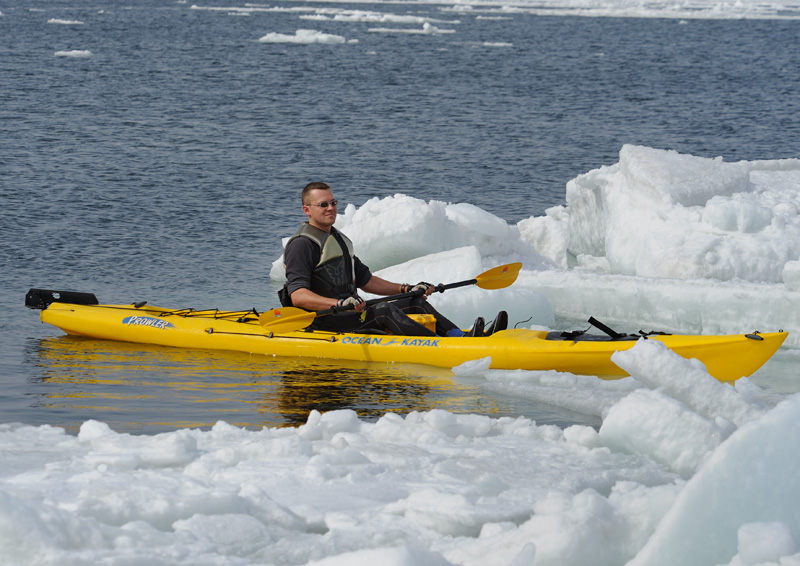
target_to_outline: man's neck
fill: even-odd
[[[315,223],[309,222],[310,227],[311,226],[327,233],[330,233],[333,227],[334,226],[322,226]]]

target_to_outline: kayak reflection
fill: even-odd
[[[451,370],[411,364],[382,364],[359,362],[276,358],[225,351],[190,350],[68,336],[29,340],[25,359],[31,378],[26,392],[31,396],[31,411],[39,422],[61,426],[74,433],[86,419],[104,421],[118,431],[151,433],[185,427],[210,427],[220,420],[242,427],[293,426],[305,423],[311,410],[353,409],[362,419],[373,420],[388,412],[426,411],[437,408],[458,412],[502,412],[491,400],[482,399],[475,385],[456,384]]]
[[[437,387],[443,391],[452,392],[453,387],[447,388],[442,380],[430,379],[430,376],[404,375],[393,366],[376,373],[374,363],[367,373],[366,368],[309,366],[282,371],[279,397],[280,413],[294,425],[304,424],[311,410],[323,412],[340,409],[353,409],[363,418],[373,421],[387,412],[407,413],[411,410],[428,410],[445,405],[444,396],[440,393],[437,400]],[[452,405],[452,398],[445,404]]]

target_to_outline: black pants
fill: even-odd
[[[376,331],[387,332],[398,335],[411,336],[445,336],[449,330],[457,328],[455,324],[438,312],[425,298],[419,297],[394,301],[378,303],[367,308],[363,321],[360,313],[350,311],[333,315],[318,317],[309,328],[315,330],[324,330],[338,332],[370,333]],[[432,314],[436,319],[436,334],[407,316],[407,314]]]

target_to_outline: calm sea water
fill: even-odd
[[[43,0],[3,6],[0,21],[0,303],[0,420],[75,427],[88,418],[104,420],[119,430],[150,432],[181,426],[207,426],[219,419],[250,426],[302,423],[309,408],[351,407],[368,418],[387,411],[437,408],[497,415],[525,415],[546,423],[592,422],[591,418],[521,400],[492,396],[439,370],[265,360],[241,355],[168,350],[64,337],[22,306],[28,287],[65,288],[95,292],[102,302],[148,301],[165,306],[240,308],[275,306],[267,270],[301,216],[297,206],[298,190],[310,180],[327,180],[341,200],[359,205],[370,198],[401,192],[424,199],[470,202],[514,223],[563,202],[565,182],[582,173],[615,162],[622,143],[634,143],[729,160],[798,157],[799,147],[800,33],[793,21],[717,21],[544,17],[519,14],[496,20],[446,13],[433,6],[393,4],[320,6],[428,16],[457,23],[436,23],[454,34],[369,33],[369,28],[414,26],[300,20],[296,11],[254,13],[248,17],[158,1],[75,3]],[[263,44],[257,40],[269,32],[292,33],[303,27],[359,41],[341,45]],[[91,51],[90,57],[55,56],[71,50]],[[315,4],[277,2],[273,6],[317,8]],[[245,6],[241,3],[214,2],[215,6]]]

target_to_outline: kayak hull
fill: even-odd
[[[610,360],[613,353],[633,347],[635,340],[549,340],[545,331],[513,329],[478,338],[418,337],[299,331],[282,334],[269,333],[259,324],[257,315],[251,312],[175,310],[149,306],[115,305],[86,305],[55,302],[41,311],[41,320],[59,328],[68,334],[103,339],[168,346],[177,348],[228,350],[275,356],[335,359],[393,363],[416,363],[442,367],[454,367],[470,360],[491,357],[491,369],[552,370],[614,378],[628,375]],[[732,381],[755,372],[776,352],[789,333],[783,332],[753,335],[694,336],[690,335],[654,335],[647,339],[660,341],[682,357],[699,359],[714,377],[722,381]]]

